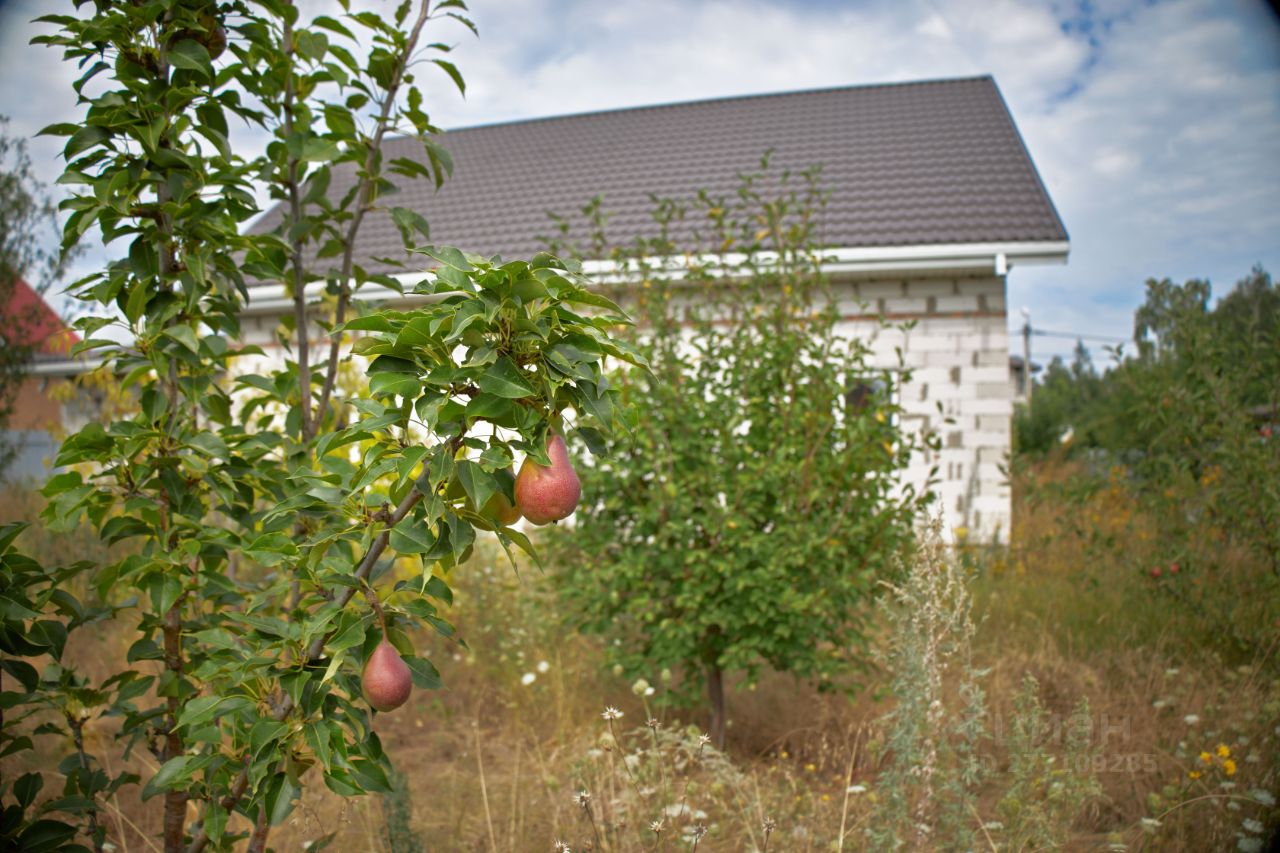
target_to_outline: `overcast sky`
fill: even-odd
[[[1001,89],[1071,237],[1071,259],[1065,267],[1016,267],[1009,276],[1011,325],[1019,324],[1018,307],[1029,307],[1035,327],[1128,338],[1146,277],[1208,277],[1222,294],[1257,261],[1280,276],[1280,23],[1262,0],[1043,0],[875,0],[871,2],[699,0],[471,0],[480,38],[444,26],[434,39],[458,43],[454,57],[469,83],[465,101],[441,77],[428,85],[428,106],[434,120],[445,129],[503,120],[752,93],[991,73]],[[53,51],[26,44],[40,29],[27,21],[71,5],[53,0],[0,0],[0,113],[11,116],[11,132],[28,136],[46,124],[78,116],[70,86],[75,71]],[[57,143],[35,139],[31,149],[40,173],[50,180],[58,174]],[[1036,339],[1036,355],[1069,351],[1073,342]],[[299,0],[304,9],[331,5],[330,0]],[[99,263],[106,255],[99,250],[84,263]]]

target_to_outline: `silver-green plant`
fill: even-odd
[[[983,777],[977,749],[986,732],[985,696],[979,682],[984,673],[973,667],[971,646],[975,628],[971,614],[972,603],[961,568],[951,559],[941,534],[941,522],[931,521],[899,585],[890,585],[891,595],[886,606],[891,632],[883,663],[894,675],[890,690],[899,703],[888,718],[890,728],[886,747],[891,756],[888,768],[879,776],[877,806],[867,831],[867,841],[876,849],[930,848],[966,849],[972,845],[976,790]],[[958,669],[963,709],[950,711],[944,693],[944,677]]]
[[[890,688],[898,704],[887,717],[889,766],[877,778],[877,805],[865,834],[870,847],[877,849],[974,849],[978,841],[990,849],[1012,851],[1058,849],[1080,811],[1102,791],[1094,775],[1096,752],[1087,700],[1080,701],[1067,721],[1061,756],[1051,750],[1054,732],[1040,700],[1038,683],[1028,675],[1016,699],[1008,737],[1008,772],[992,773],[978,747],[991,737],[982,679],[987,673],[973,665],[972,640],[976,631],[964,569],[953,559],[941,536],[940,522],[933,521],[925,531],[915,556],[899,586],[892,586],[887,615],[891,629],[884,663],[894,675]],[[1003,790],[998,807],[1001,820],[985,821],[978,807],[977,792],[986,784]],[[954,695],[945,688],[954,681]]]

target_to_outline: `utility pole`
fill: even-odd
[[[1030,410],[1032,401],[1033,385],[1031,354],[1031,337],[1030,310],[1026,306],[1020,310],[1024,320],[1022,332],[1023,340],[1024,380],[1024,386],[1027,409]]]

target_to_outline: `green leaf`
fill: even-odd
[[[435,690],[443,688],[443,682],[437,669],[425,658],[415,657],[407,657],[403,659],[410,669],[413,685],[420,689]]]
[[[502,397],[517,399],[534,396],[537,392],[508,357],[501,358],[481,376],[477,383],[481,390]]]
[[[286,774],[278,774],[279,782],[269,789],[266,805],[270,824],[276,826],[283,822],[291,812],[299,797],[301,790],[297,783]]]
[[[438,537],[432,534],[426,524],[409,516],[392,528],[389,540],[389,546],[399,554],[427,554],[437,545]]]
[[[175,67],[197,72],[210,81],[214,75],[211,58],[207,49],[200,43],[192,39],[182,39],[168,51],[166,55],[170,63]]]
[[[416,243],[416,235],[421,235],[424,239],[429,237],[429,224],[425,217],[413,210],[401,207],[391,207],[389,211],[393,221],[400,233],[405,248],[412,248]]]
[[[442,247],[426,246],[415,250],[434,259],[443,265],[465,273],[473,272],[475,268],[457,248],[449,246]]]
[[[495,476],[487,472],[476,463],[469,460],[462,460],[457,463],[457,476],[473,506],[478,511],[483,508],[491,496],[500,489]]]
[[[460,72],[454,64],[442,59],[433,59],[432,62],[440,67],[449,75],[461,94],[465,96],[465,82]]]
[[[144,801],[155,795],[165,791],[178,788],[189,776],[188,767],[192,757],[185,755],[179,755],[170,759],[163,764],[155,775],[145,785],[141,796]]]
[[[245,548],[244,552],[249,558],[262,565],[268,567],[278,565],[286,560],[297,557],[299,552],[297,546],[289,536],[283,533],[273,533],[260,536]]]
[[[376,397],[396,396],[412,398],[417,397],[421,390],[421,383],[416,375],[397,373],[384,372],[372,374],[369,381],[371,393]]]
[[[169,326],[165,331],[164,335],[171,338],[181,344],[193,353],[198,353],[199,349],[199,343],[195,333],[191,327],[183,325]]]

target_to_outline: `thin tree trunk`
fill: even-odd
[[[188,796],[185,791],[177,790],[165,794],[164,825],[165,853],[179,853],[183,850]],[[164,618],[163,636],[166,667],[180,682],[183,668],[181,645],[181,598],[170,607]],[[175,693],[167,698],[168,712],[166,723],[165,747],[163,756],[166,761],[184,753],[184,745],[177,723],[182,701],[176,693],[180,688],[180,683],[174,687]]]
[[[719,750],[723,750],[725,742],[726,718],[722,671],[717,664],[709,664],[707,670],[707,685],[708,695],[711,707],[711,718],[710,735],[714,746]]]
[[[247,849],[247,853],[264,853],[271,827],[267,811],[265,805],[261,810],[253,832]]]

